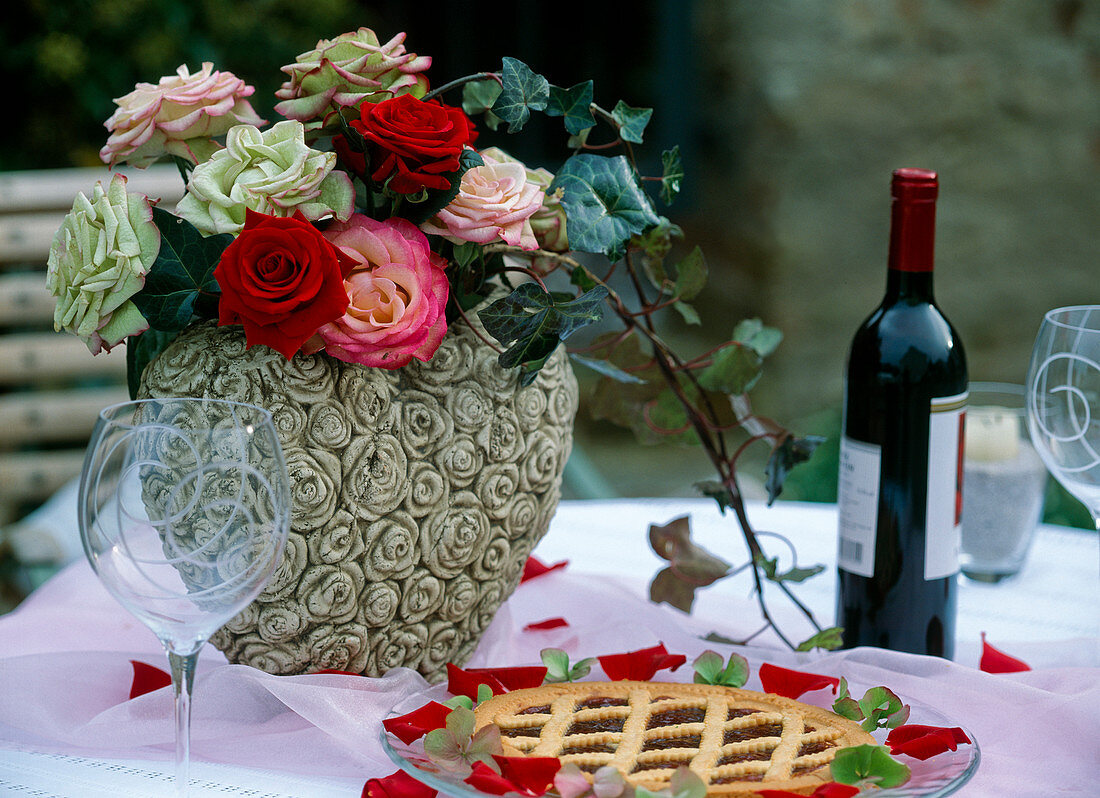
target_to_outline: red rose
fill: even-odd
[[[214,273],[222,292],[219,307],[219,325],[243,324],[248,347],[264,343],[289,359],[315,334],[320,326],[340,318],[346,311],[348,304],[343,278],[352,265],[333,244],[300,215],[290,218],[273,217],[247,210],[244,229],[226,248]]]
[[[367,139],[370,158],[371,179],[380,182],[390,179],[389,186],[393,191],[403,194],[416,193],[423,188],[446,189],[450,186],[449,175],[459,170],[459,157],[465,147],[473,142],[476,137],[472,124],[461,109],[433,101],[421,101],[408,93],[377,103],[362,103],[361,119],[352,121],[351,125]]]

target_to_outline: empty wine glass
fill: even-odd
[[[78,519],[84,550],[98,578],[123,607],[150,628],[165,646],[175,692],[177,793],[186,796],[188,784],[191,693],[199,650],[213,632],[247,606],[269,580],[283,552],[288,532],[291,501],[289,480],[277,434],[267,410],[217,399],[141,399],[104,408],[93,430],[80,481]]]
[[[1028,427],[1033,444],[1050,472],[1065,488],[1088,508],[1096,525],[1100,530],[1100,305],[1084,305],[1054,309],[1045,314],[1034,345],[1027,380]]]

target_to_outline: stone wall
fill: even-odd
[[[704,0],[694,5],[702,139],[696,153],[703,180],[686,229],[705,243],[714,287],[703,310],[711,319],[754,314],[783,329],[786,337],[758,389],[757,404],[786,420],[840,404],[843,361],[851,334],[881,298],[885,279],[890,173],[898,165],[936,169],[941,177],[937,247],[937,300],[959,331],[968,352],[972,379],[1024,380],[1032,338],[1044,310],[1063,304],[1100,301],[1100,2],[1094,0]]]

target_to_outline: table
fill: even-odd
[[[1049,785],[1060,784],[1064,795],[1092,795],[1100,764],[1100,622],[1097,615],[1099,538],[1092,532],[1042,526],[1026,568],[1018,577],[995,586],[962,581],[956,662],[868,649],[794,655],[763,635],[741,650],[755,671],[761,661],[890,686],[906,698],[939,708],[974,732],[983,749],[983,764],[962,796],[1050,795]],[[105,594],[86,564],[77,560],[0,621],[0,793],[43,796],[148,796],[169,791],[171,782],[171,691],[165,688],[128,701],[131,657],[161,666],[164,657],[152,635]],[[564,648],[575,657],[638,649],[660,642],[691,659],[707,647],[726,653],[732,648],[701,640],[708,631],[744,637],[760,625],[748,582],[738,577],[701,590],[692,616],[646,602],[646,584],[661,565],[646,543],[646,526],[690,513],[697,541],[731,561],[740,561],[744,550],[733,516],[721,517],[710,500],[667,499],[563,502],[535,556],[548,563],[569,559],[569,566],[521,585],[488,629],[470,665],[530,664],[545,646]],[[377,744],[378,722],[394,702],[425,685],[418,675],[400,668],[381,679],[331,675],[276,677],[226,663],[220,653],[208,646],[199,661],[193,735],[193,795],[266,797],[359,796],[365,779],[394,771]],[[772,508],[749,506],[754,525],[790,538],[802,564],[825,563],[826,572],[801,586],[799,594],[825,624],[832,621],[835,506],[781,502]],[[986,674],[977,670],[982,630],[993,644],[1031,664],[1035,670],[1017,674]],[[810,629],[777,593],[769,604],[792,637]],[[541,632],[524,631],[524,625],[556,616],[564,617],[570,626]],[[1059,747],[1037,742],[1044,732],[1066,738]],[[769,552],[787,557],[785,545],[768,539]],[[669,678],[691,679],[684,668]]]

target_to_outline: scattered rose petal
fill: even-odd
[[[383,719],[383,725],[385,729],[406,744],[410,744],[430,731],[445,727],[447,717],[451,709],[438,702],[432,701],[414,711],[398,717]]]
[[[537,631],[550,630],[555,628],[566,627],[570,624],[562,617],[555,617],[539,622],[531,623],[524,626],[524,631]]]
[[[600,656],[598,659],[602,668],[609,679],[615,681],[622,680],[649,681],[659,670],[668,669],[674,671],[686,662],[686,657],[680,654],[674,655],[669,654],[663,643],[653,647],[626,653]]]
[[[538,577],[555,570],[564,569],[568,564],[568,560],[559,561],[549,566],[543,563],[533,556],[530,556],[525,564],[521,578],[521,584],[531,579]]]
[[[886,738],[886,744],[890,749],[892,754],[903,754],[921,760],[925,760],[949,750],[954,751],[959,744],[968,744],[972,742],[960,727],[939,727],[913,724],[900,726],[892,730]]]
[[[981,635],[982,645],[982,654],[980,660],[980,670],[989,673],[1009,673],[1027,671],[1032,669],[1024,662],[997,649],[986,642],[986,635],[983,631]]]
[[[404,771],[399,770],[386,777],[369,779],[365,784],[360,798],[433,798],[437,795],[437,791],[418,781]]]
[[[464,781],[476,789],[492,795],[502,795],[506,793],[519,791],[517,787],[509,780],[494,771],[483,762],[478,761],[473,764],[471,773]]]
[[[320,669],[322,670],[313,671],[312,674],[342,675],[355,676],[363,676],[363,674],[336,669]]]
[[[512,757],[500,755],[492,755],[501,770],[501,776],[514,785],[517,791],[527,795],[535,796],[544,795],[553,785],[554,777],[561,767],[562,763],[557,757]]]
[[[476,702],[479,684],[485,684],[489,686],[495,696],[508,691],[497,678],[485,672],[479,673],[464,670],[448,662],[447,666],[448,678],[448,691],[457,696],[465,696]]]
[[[494,680],[506,691],[537,687],[543,684],[548,669],[543,666],[517,666],[515,667],[485,668],[474,668],[466,669],[466,673],[479,678],[487,677]],[[492,683],[487,682],[492,688]]]
[[[759,675],[764,691],[793,699],[797,699],[805,693],[811,691],[829,687],[835,696],[839,683],[839,678],[803,672],[764,663],[759,667]]]
[[[849,798],[856,795],[860,792],[860,788],[853,785],[840,784],[836,782],[831,782],[818,786],[808,798]],[[756,794],[764,798],[806,798],[803,794],[782,790],[758,790]]]
[[[149,664],[135,660],[130,660],[133,670],[133,678],[129,696],[130,700],[161,688],[171,685],[171,676],[163,670]]]

